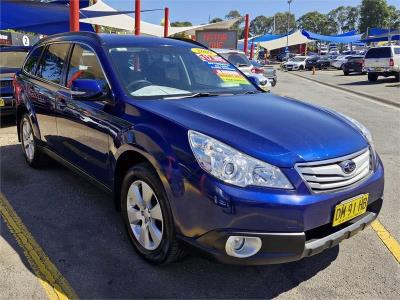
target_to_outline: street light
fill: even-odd
[[[288,51],[289,38],[288,37],[289,33],[290,21],[290,6],[293,0],[288,0],[287,2],[289,7],[289,11],[287,21],[287,34],[286,49]]]

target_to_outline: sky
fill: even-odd
[[[250,19],[259,15],[271,16],[277,12],[288,10],[287,0],[142,0],[142,10],[149,9],[157,9],[166,7],[170,7],[170,21],[190,21],[193,25],[207,23],[210,18],[218,17],[223,18],[231,10],[237,9],[241,14],[250,14]],[[339,6],[356,6],[360,4],[362,0],[293,0],[291,7],[291,11],[295,14],[296,19],[307,12],[316,10],[322,13],[326,13]],[[134,10],[134,0],[102,0],[117,10]],[[163,15],[163,11],[156,11],[154,12],[142,12],[142,20],[159,25]],[[387,0],[388,4],[399,7],[400,0]]]

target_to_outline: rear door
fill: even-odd
[[[69,63],[66,74],[66,88],[70,92],[59,96],[57,103],[57,124],[59,139],[57,146],[57,151],[69,161],[93,177],[106,184],[109,179],[108,168],[109,161],[108,156],[109,149],[108,138],[110,133],[111,121],[114,117],[111,113],[114,107],[110,88],[105,75],[96,54],[91,48],[86,45],[80,44],[75,44],[72,50]],[[78,79],[92,79],[96,80],[101,84],[105,96],[98,99],[93,99],[89,101],[84,101],[72,99],[68,94],[71,95],[70,88],[74,80]]]
[[[373,48],[369,49],[365,56],[365,67],[367,68],[371,68],[372,70],[381,71],[381,69],[390,67],[390,59],[392,55],[391,47],[379,47],[377,48]]]
[[[64,86],[63,77],[66,58],[70,48],[70,43],[56,43],[54,44],[50,44],[44,51],[36,71],[36,75],[31,80],[27,87],[28,95],[34,106],[35,112],[38,122],[40,131],[41,139],[46,142],[49,147],[54,148],[57,142],[57,130],[55,110],[57,95],[60,91],[66,90]]]

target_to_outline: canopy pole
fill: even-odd
[[[249,29],[249,14],[246,14],[245,17],[245,22],[244,39],[244,52],[247,56],[248,46]]]
[[[141,15],[140,17],[141,4],[140,0],[135,0],[135,32],[134,30],[135,35],[140,35],[140,21]]]
[[[165,7],[164,12],[164,37],[168,37],[168,33],[169,19],[169,8],[167,7]]]
[[[80,31],[79,24],[79,0],[70,0],[69,7],[70,17],[69,15],[70,21],[70,31],[74,32],[78,32]]]
[[[100,33],[100,26],[96,24],[93,26],[95,27],[95,31],[96,33]],[[96,4],[97,2],[97,0],[93,0],[93,4]]]

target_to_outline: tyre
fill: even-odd
[[[302,65],[300,65],[299,68],[300,71],[304,70],[304,66]]]
[[[171,210],[168,202],[167,197],[160,180],[148,163],[141,163],[129,169],[123,181],[121,191],[121,205],[123,218],[129,235],[135,250],[144,258],[148,261],[154,264],[168,264],[182,257],[184,253],[182,248],[176,237],[174,222]]]
[[[397,73],[395,76],[395,79],[398,83],[400,80],[400,73]]]
[[[371,82],[376,82],[378,78],[378,75],[373,73],[369,73],[368,76],[368,81]]]
[[[35,168],[39,168],[44,166],[46,161],[38,146],[38,142],[34,135],[33,128],[32,124],[28,115],[29,114],[24,114],[19,123],[21,144],[23,152],[25,159],[29,166]]]
[[[276,79],[272,79],[271,82],[271,86],[274,87],[275,87],[277,82]]]
[[[349,75],[349,72],[347,71],[343,71],[344,75],[347,76]]]

